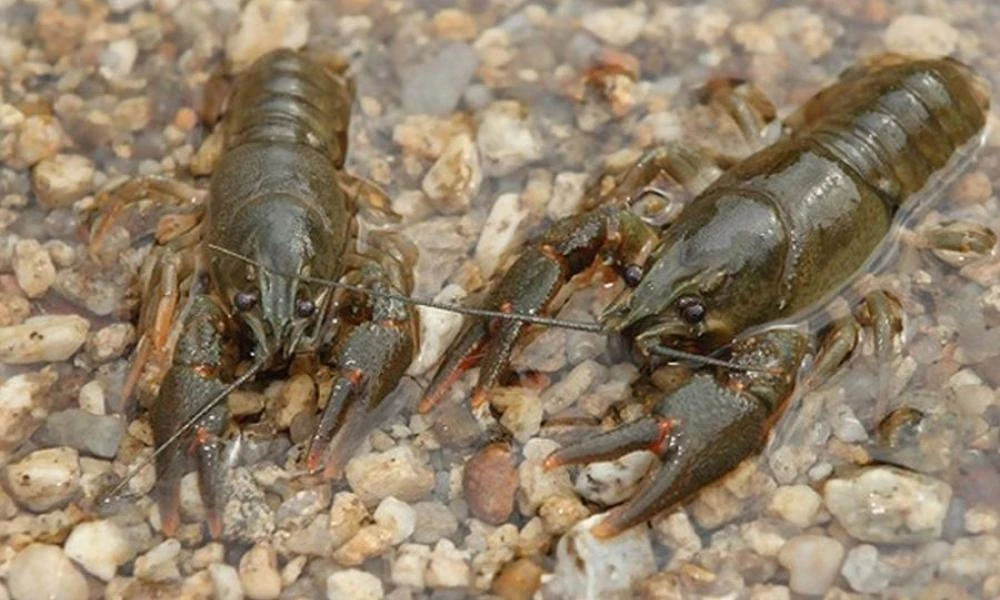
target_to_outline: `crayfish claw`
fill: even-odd
[[[612,430],[556,450],[546,458],[543,464],[546,471],[562,466],[614,460],[636,450],[647,449],[662,456],[668,446],[668,441],[673,424],[672,420],[644,417]]]

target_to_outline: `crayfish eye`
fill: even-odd
[[[300,318],[307,318],[313,315],[316,309],[316,305],[312,300],[306,299],[301,299],[296,301],[296,315]]]
[[[705,318],[706,311],[705,307],[700,298],[693,296],[682,296],[677,303],[681,318],[688,323],[692,325],[699,323]]]
[[[245,291],[241,291],[234,294],[233,299],[233,304],[238,311],[245,312],[250,310],[256,306],[258,299],[256,292]]]
[[[633,263],[626,266],[622,273],[622,277],[626,285],[631,288],[638,286],[641,281],[644,274],[642,268],[638,265]]]

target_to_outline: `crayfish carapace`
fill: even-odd
[[[885,54],[849,70],[784,121],[781,139],[738,162],[677,144],[648,151],[596,209],[558,221],[526,249],[493,288],[482,307],[514,314],[548,314],[564,284],[599,261],[617,271],[628,287],[599,318],[604,331],[630,337],[634,354],[649,365],[696,352],[730,364],[706,366],[656,403],[653,414],[555,452],[547,459],[547,467],[611,459],[645,447],[660,456],[662,467],[635,497],[614,510],[593,530],[598,537],[609,537],[665,511],[732,470],[759,449],[794,388],[806,354],[816,354],[809,381],[823,380],[853,351],[859,330],[853,317],[835,322],[813,348],[813,338],[786,324],[820,307],[863,270],[888,237],[897,216],[982,137],[990,100],[987,82],[953,59],[917,60]],[[487,392],[499,382],[526,324],[517,320],[469,319],[428,388],[421,409],[429,410],[466,368],[480,366],[473,404],[483,404]],[[742,81],[721,81],[707,88],[710,96],[734,116],[747,140],[760,145],[761,131],[776,114],[769,102]],[[661,175],[675,180],[696,195],[674,223],[658,229],[631,211],[631,204]],[[898,306],[886,292],[868,294],[861,313],[873,327],[876,348],[888,348],[900,325]],[[990,252],[996,237],[981,226],[969,224],[957,234],[935,236],[961,251]],[[705,169],[723,169],[723,174],[702,190]]]

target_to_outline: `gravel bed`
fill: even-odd
[[[584,468],[543,470],[542,461],[563,440],[559,421],[634,417],[642,407],[626,402],[637,368],[623,361],[616,341],[577,331],[546,330],[515,354],[514,365],[537,375],[490,395],[493,410],[472,414],[466,401],[473,379],[466,375],[431,415],[414,413],[421,390],[462,321],[456,315],[421,308],[422,352],[397,394],[402,410],[365,439],[333,486],[302,475],[297,463],[317,405],[331,383],[328,368],[259,379],[230,398],[230,411],[248,425],[241,460],[230,470],[224,541],[210,540],[194,474],[182,480],[182,527],[173,539],[162,535],[150,468],[129,482],[130,499],[97,511],[94,498],[151,452],[152,433],[144,412],[127,408],[121,392],[138,337],[135,274],[156,249],[137,243],[92,256],[85,231],[104,191],[139,175],[168,175],[203,190],[220,140],[205,123],[220,106],[220,76],[279,46],[335,50],[349,59],[358,84],[346,170],[384,186],[419,252],[415,296],[453,302],[480,290],[531,234],[585,205],[584,190],[602,173],[620,170],[653,143],[687,139],[732,153],[747,152],[732,124],[694,100],[698,87],[717,73],[746,77],[765,91],[785,115],[857,59],[883,51],[958,56],[1000,88],[1000,6],[990,0],[813,0],[795,3],[748,0],[684,2],[570,0],[437,2],[429,0],[0,0],[0,600],[116,598],[584,598],[999,597],[1000,577],[1000,269],[995,258],[966,263],[904,243],[892,262],[862,283],[891,290],[902,301],[906,328],[890,365],[875,361],[869,335],[832,381],[797,396],[764,452],[681,507],[604,544],[587,533],[599,513],[628,497],[653,460],[643,452]],[[1000,232],[1000,209],[991,181],[1000,171],[1000,142],[994,111],[984,147],[910,228],[957,218],[976,220]],[[559,313],[570,320],[591,320],[616,291],[611,281],[576,292]],[[876,425],[894,408],[921,411],[925,418],[895,446],[882,439]],[[890,384],[889,406],[878,398],[880,376]]]

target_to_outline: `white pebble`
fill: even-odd
[[[879,560],[878,550],[873,545],[861,545],[851,549],[844,562],[841,572],[850,585],[855,591],[868,594],[877,594],[883,591],[889,585],[892,574],[892,569]]]
[[[67,360],[83,345],[90,327],[88,319],[75,315],[42,315],[27,319],[22,324],[0,328],[0,364],[27,364],[41,362],[57,362]]]
[[[106,519],[78,524],[73,530],[65,542],[65,553],[90,573],[104,581],[109,581],[117,571],[118,567],[130,560],[135,555],[127,537],[115,523]]]
[[[138,45],[135,39],[129,37],[110,42],[106,50],[101,53],[100,59],[101,65],[99,69],[102,76],[110,80],[120,80],[126,78],[131,72],[138,56]]]
[[[78,452],[68,446],[38,450],[29,454],[19,461],[6,467],[7,486],[11,494],[19,504],[30,510],[37,512],[44,512],[67,502],[79,492],[81,471]]]
[[[637,40],[646,23],[646,16],[636,11],[619,7],[611,7],[587,12],[580,22],[585,29],[606,43],[619,47],[626,46]]]
[[[935,58],[953,53],[957,45],[960,35],[959,31],[946,22],[938,18],[916,14],[904,14],[895,18],[885,31],[883,39],[887,50],[915,57]]]
[[[415,529],[416,517],[414,509],[408,504],[391,496],[383,499],[375,511],[373,517],[376,523],[385,527],[392,532],[392,544],[396,545],[410,537]]]
[[[270,51],[279,48],[287,48],[298,49],[305,45],[308,39],[310,26],[308,3],[297,0],[252,0],[245,5],[237,23],[228,36],[226,42],[226,55],[233,65],[233,71],[239,71],[245,69],[258,58]]]
[[[152,582],[163,582],[180,579],[180,574],[178,568],[177,561],[180,551],[180,542],[175,539],[167,539],[136,559],[134,569],[135,576],[140,579]]]
[[[58,546],[43,544],[31,544],[14,555],[7,566],[7,579],[6,584],[13,600],[87,600],[89,593],[86,578],[77,569]]]
[[[517,101],[497,101],[482,111],[476,138],[484,174],[492,176],[503,176],[543,157],[543,145],[538,135],[525,119],[522,106]]]
[[[83,155],[69,154],[58,154],[54,157],[40,161],[32,171],[32,184],[39,204],[46,208],[65,207],[69,206],[92,191],[95,168],[93,161]]]
[[[464,321],[464,316],[455,312],[434,309],[422,306],[416,307],[419,313],[420,333],[420,349],[417,357],[407,370],[407,374],[414,376],[421,375],[437,363],[447,350],[449,346],[458,334]],[[434,301],[449,304],[456,304],[465,297],[466,293],[462,287],[456,284],[449,284],[434,297]]]
[[[588,173],[578,172],[560,172],[554,177],[552,194],[547,206],[547,215],[553,219],[560,219],[580,212],[584,201],[584,193],[589,177]]]
[[[778,556],[779,563],[789,571],[790,575],[789,587],[793,592],[808,595],[822,595],[831,587],[839,571],[844,554],[844,549],[840,542],[832,538],[816,535],[802,535],[790,539],[784,546]]]
[[[432,588],[463,587],[469,585],[471,580],[471,571],[468,564],[468,552],[457,550],[451,540],[439,540],[431,554],[425,579],[426,585]]]
[[[78,396],[78,402],[81,409],[89,413],[97,415],[102,415],[106,414],[105,396],[103,388],[99,381],[93,380],[81,386]]]
[[[326,582],[326,592],[328,600],[338,600],[350,598],[352,600],[381,600],[384,596],[383,584],[375,575],[356,569],[348,569],[329,575]]]
[[[822,502],[821,496],[807,485],[780,486],[772,497],[769,508],[772,513],[801,528],[806,528],[814,523]]]
[[[355,457],[349,461],[346,467],[346,477],[351,487],[366,506],[375,505],[384,498],[391,496],[409,502],[420,500],[430,492],[435,483],[434,474],[424,461],[418,458],[412,448],[406,445],[401,445],[380,453],[371,453]]]
[[[29,373],[12,376],[0,383],[0,463],[9,459],[8,453],[15,451],[42,423],[48,414],[46,394],[58,376],[52,369],[46,369],[38,373]]]
[[[215,600],[242,600],[244,596],[237,569],[230,565],[223,563],[214,563],[208,566],[208,570],[211,577],[214,590],[214,596]]]
[[[50,255],[37,240],[29,239],[18,240],[14,247],[13,270],[18,284],[28,298],[38,298],[45,295],[55,281],[56,271]]]
[[[613,461],[593,463],[581,469],[575,483],[576,489],[585,499],[608,506],[619,503],[633,495],[643,476],[656,461],[656,457],[650,452],[642,450],[633,452]]]
[[[483,179],[483,175],[476,146],[471,136],[466,133],[461,133],[450,140],[438,159],[429,169],[422,182],[422,188],[429,201],[437,211],[443,214],[460,214],[465,212],[478,191]]]
[[[240,559],[239,572],[240,583],[247,597],[253,600],[274,600],[280,595],[282,585],[281,576],[277,566],[277,557],[273,548],[268,543],[259,543],[252,548]]]
[[[527,209],[522,208],[519,194],[513,193],[507,193],[499,196],[494,203],[486,220],[475,250],[475,258],[485,279],[491,277],[499,265],[500,259],[514,246],[519,242],[520,226],[526,220],[530,213]]]
[[[420,544],[404,544],[399,547],[399,551],[392,562],[390,575],[393,583],[399,586],[407,586],[418,590],[425,588],[425,574],[430,558],[431,550],[428,546]]]

